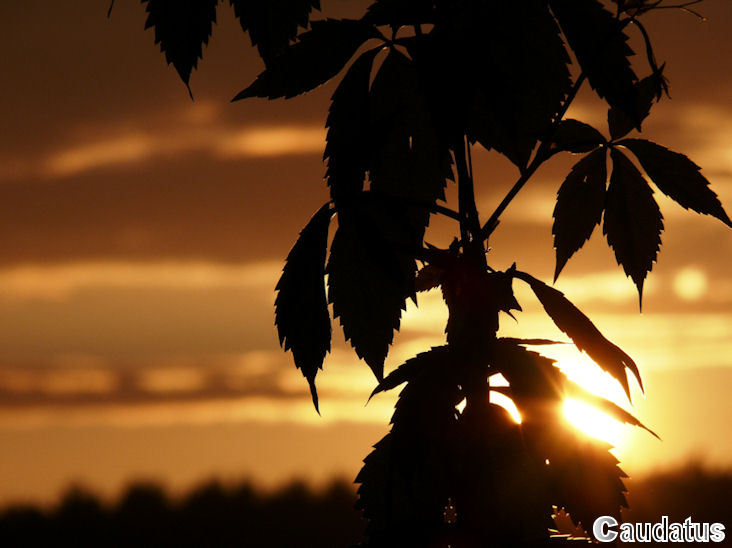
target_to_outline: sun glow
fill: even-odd
[[[563,411],[566,420],[576,428],[588,436],[608,442],[618,449],[623,443],[626,436],[626,427],[622,424],[591,405],[579,400],[568,398],[564,400]]]
[[[541,348],[542,352],[557,360],[556,365],[570,380],[587,391],[606,399],[622,407],[627,407],[627,399],[623,390],[618,382],[605,372],[586,355],[569,346],[558,346],[551,349]],[[629,433],[631,427],[620,422],[586,402],[579,399],[567,397],[564,402],[562,410],[566,420],[578,430],[587,436],[605,441],[622,450]]]

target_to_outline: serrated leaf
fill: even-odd
[[[426,368],[435,367],[436,364],[443,364],[448,361],[449,353],[449,348],[446,346],[434,347],[426,352],[421,353],[405,362],[399,366],[382,380],[370,395],[369,400],[378,393],[392,389],[406,382],[410,381]]]
[[[553,135],[552,140],[557,149],[577,153],[590,152],[607,141],[600,132],[588,124],[572,119],[565,119],[559,123]]]
[[[574,166],[562,184],[557,194],[557,201],[553,215],[554,221],[552,230],[556,252],[556,264],[554,276],[555,281],[571,256],[582,247],[591,236],[595,226],[600,224],[605,203],[607,177],[606,162],[606,150],[602,148],[594,151],[583,158]]]
[[[155,43],[159,44],[168,64],[173,64],[180,77],[190,92],[189,84],[191,71],[197,67],[198,59],[202,58],[202,46],[207,44],[212,30],[212,24],[216,22],[216,14],[217,0],[141,0],[146,6],[147,17],[145,25],[145,30],[153,26],[155,34]]]
[[[473,11],[465,9],[453,32],[466,35],[454,39],[463,41],[465,50],[455,53],[469,59],[482,59],[480,70],[472,66],[466,67],[467,74],[474,75],[470,86],[458,100],[468,100],[471,108],[467,118],[467,133],[471,141],[477,141],[487,148],[493,148],[505,155],[521,169],[526,165],[539,136],[546,132],[571,86],[568,65],[570,61],[559,33],[559,28],[547,8],[546,2],[535,0],[525,0],[520,2],[474,3]]]
[[[662,73],[663,66],[656,72],[636,83],[631,89],[625,102],[628,107],[624,110],[615,107],[608,110],[608,125],[611,139],[616,140],[622,137],[634,129],[641,130],[641,124],[649,114],[654,99],[659,100],[661,96],[661,91],[665,85],[665,79]]]
[[[229,0],[244,32],[248,32],[252,45],[257,47],[259,52],[265,63],[283,51],[296,36],[299,28],[307,28],[312,8],[320,10],[320,0],[269,0],[263,1],[241,0]]]
[[[552,405],[557,406],[562,398],[562,384],[561,373],[554,365],[554,360],[524,348],[519,340],[501,337],[496,340],[492,367],[503,375],[510,384],[510,393],[523,419],[528,421],[542,422],[553,419],[553,415],[549,409]]]
[[[277,295],[275,302],[275,321],[278,331],[280,343],[286,351],[291,349],[295,363],[309,383],[311,394],[316,410],[318,409],[318,399],[315,383],[317,372],[321,369],[326,353],[330,351],[331,332],[330,317],[327,306],[324,276],[329,223],[333,213],[328,204],[324,204],[315,214],[301,232],[299,238],[288,255],[285,267],[276,287]]]
[[[527,273],[516,271],[515,276],[529,284],[547,313],[561,331],[565,332],[573,341],[579,350],[583,350],[602,368],[619,381],[630,400],[630,391],[625,369],[629,369],[643,390],[642,383],[638,369],[632,358],[614,344],[605,338],[586,315],[585,315],[559,291],[545,284]]]
[[[643,424],[633,415],[618,405],[602,397],[596,395],[586,390],[577,384],[567,379],[564,384],[566,395],[580,399],[588,404],[618,421],[644,429],[655,437],[660,440],[658,435]]]
[[[415,282],[415,288],[417,292],[427,291],[434,288],[439,287],[444,272],[442,268],[431,264],[428,264],[418,271]]]
[[[653,142],[641,139],[624,139],[617,144],[627,147],[638,159],[642,167],[657,187],[665,194],[685,208],[700,213],[714,216],[729,226],[732,226],[732,222],[724,210],[715,192],[711,190],[709,181],[700,173],[701,168],[684,155],[670,150]]]
[[[549,462],[546,473],[551,487],[553,505],[566,509],[583,528],[590,528],[597,516],[610,515],[621,521],[620,509],[629,507],[625,495],[627,491],[622,480],[628,476],[619,468],[617,458],[610,453],[611,445],[604,442],[577,437],[569,425],[558,423],[551,433],[553,439],[545,447],[545,454]]]
[[[444,347],[418,359],[421,364],[400,394],[392,420],[392,431],[375,445],[375,449],[364,461],[364,465],[357,477],[359,499],[356,505],[369,521],[367,530],[371,546],[407,546],[426,545],[442,527],[442,513],[455,481],[454,443],[457,414],[455,407],[462,397],[453,373],[448,350]]]
[[[300,35],[297,42],[287,47],[277,56],[271,59],[267,67],[252,84],[234,97],[233,101],[250,97],[289,98],[309,91],[326,82],[339,73],[361,45],[369,39],[379,36],[373,26],[358,20],[340,19],[327,19],[311,22],[311,30]]]
[[[616,149],[611,149],[611,156],[613,166],[607,196],[603,227],[603,232],[614,252],[618,263],[622,266],[626,275],[631,277],[637,287],[641,301],[644,280],[655,262],[661,243],[660,235],[663,229],[662,215],[653,197],[653,191],[645,180],[628,158]]]
[[[370,126],[370,108],[369,85],[373,61],[379,50],[375,49],[361,55],[351,66],[333,94],[326,124],[328,128],[324,158],[327,162],[326,176],[331,196],[337,208],[341,201],[350,199],[362,191],[369,160],[368,153]]]
[[[597,0],[550,0],[549,4],[581,66],[591,86],[601,98],[605,98],[609,105],[624,110],[628,110],[628,94],[637,79],[628,58],[635,54],[627,44],[628,38],[622,31],[621,23]]]
[[[393,331],[399,329],[401,312],[406,309],[407,297],[415,298],[414,281],[416,266],[415,260],[407,253],[415,238],[403,224],[403,212],[392,204],[365,193],[357,202],[338,211],[339,226],[332,243],[327,269],[328,277],[328,299],[333,305],[334,317],[339,317],[346,339],[350,341],[358,356],[365,360],[380,381],[383,377],[383,364],[393,337]]]
[[[429,207],[437,201],[445,198],[444,190],[448,179],[452,179],[451,160],[448,148],[438,137],[420,82],[415,64],[401,53],[393,49],[385,59],[375,77],[370,94],[371,129],[369,139],[369,175],[371,182],[371,190],[404,199],[406,204],[416,200],[424,205],[407,208],[407,214],[420,241],[429,220]]]

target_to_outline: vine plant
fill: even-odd
[[[521,309],[512,291],[513,280],[528,284],[557,327],[621,384],[630,399],[629,375],[643,388],[635,361],[610,341],[562,293],[514,266],[501,272],[488,265],[488,241],[510,202],[546,161],[563,152],[582,155],[559,187],[552,228],[556,253],[555,279],[600,224],[617,261],[641,292],[659,251],[663,221],[650,183],[685,208],[732,224],[698,166],[685,156],[646,139],[631,137],[668,89],[663,65],[657,62],[642,17],[653,10],[676,8],[691,11],[690,5],[644,0],[374,0],[360,19],[309,19],[319,0],[231,1],[237,18],[264,60],[265,70],[233,99],[289,98],[309,91],[346,71],[333,94],[327,119],[326,176],[331,198],[307,223],[290,253],[277,287],[276,324],[281,342],[307,380],[317,410],[316,377],[332,344],[329,304],[359,358],[371,368],[379,384],[371,395],[403,385],[391,422],[391,431],[375,445],[358,476],[358,506],[369,521],[365,546],[540,546],[550,543],[551,507],[564,508],[586,528],[600,515],[617,516],[626,503],[622,472],[607,443],[580,438],[561,418],[561,405],[567,392],[586,399],[621,421],[646,428],[627,411],[572,384],[551,360],[525,347],[554,341],[498,337],[499,314]],[[187,85],[216,20],[217,0],[144,0],[155,39]],[[384,363],[408,298],[416,302],[418,292],[439,286],[449,311],[445,343],[415,356],[384,377]],[[475,182],[470,149],[476,145],[499,152],[516,166],[519,176],[497,208],[482,223],[473,194]],[[584,84],[607,103],[608,134],[565,114]],[[456,222],[454,242],[445,250],[423,241],[431,215],[445,216]],[[490,390],[511,397],[522,417],[521,425],[489,400]],[[646,62],[632,65],[629,32],[639,32]],[[444,205],[447,184],[457,184],[457,205]],[[500,372],[509,386],[491,386],[488,378]],[[328,251],[332,219],[338,220]]]

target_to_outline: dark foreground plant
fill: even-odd
[[[529,285],[551,319],[577,346],[620,383],[630,399],[628,372],[642,385],[637,366],[628,355],[610,341],[563,294],[514,266],[497,272],[487,263],[488,242],[507,206],[542,164],[559,153],[582,154],[558,190],[553,227],[557,275],[599,224],[617,260],[640,294],[660,248],[663,221],[650,184],[686,208],[732,224],[699,168],[685,156],[648,140],[626,136],[641,127],[653,104],[667,92],[667,82],[640,17],[657,9],[689,7],[645,0],[602,2],[595,0],[375,0],[360,19],[309,20],[319,0],[229,0],[265,63],[265,70],[234,99],[292,97],[309,91],[340,74],[353,57],[331,100],[325,156],[331,200],[314,213],[289,255],[277,288],[276,319],[280,340],[308,381],[316,410],[318,403],[315,380],[331,344],[330,304],[356,354],[368,364],[379,382],[374,394],[405,384],[394,410],[391,432],[376,444],[356,480],[360,485],[358,506],[369,521],[367,546],[540,546],[550,542],[552,506],[562,507],[587,528],[600,515],[617,516],[626,504],[623,473],[606,443],[579,437],[560,416],[565,395],[583,398],[623,422],[643,427],[631,414],[571,383],[551,360],[525,348],[554,341],[498,337],[499,314],[521,309],[512,292],[514,279]],[[157,42],[186,84],[215,23],[217,0],[144,0]],[[445,344],[416,355],[384,378],[384,362],[408,298],[417,303],[417,292],[440,286],[449,313]],[[501,153],[517,167],[519,176],[504,199],[483,223],[476,207],[470,147],[479,146]],[[608,105],[608,134],[564,115],[585,83]],[[432,214],[455,220],[455,239],[446,250],[423,241]],[[520,425],[488,398],[494,390],[512,399],[523,418]],[[638,31],[645,55],[641,68],[630,65],[629,33]],[[449,182],[457,183],[457,208],[442,205]],[[491,386],[490,376],[501,373],[509,386]],[[330,225],[334,216],[338,222],[328,250]],[[572,75],[572,55],[578,68]]]

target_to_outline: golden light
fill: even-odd
[[[563,411],[566,420],[576,428],[588,436],[608,442],[618,449],[625,440],[627,432],[627,427],[594,407],[582,401],[570,398],[564,400]]]
[[[698,300],[706,294],[708,287],[708,280],[706,274],[700,269],[692,267],[688,267],[679,271],[674,278],[673,283],[673,287],[676,294],[683,300],[692,301]]]
[[[541,352],[557,360],[556,365],[569,379],[589,392],[609,400],[622,407],[627,407],[628,402],[624,392],[619,383],[589,358],[586,354],[578,352],[574,347],[567,345],[558,345],[552,349],[542,348]],[[627,438],[629,427],[618,421],[589,404],[578,399],[567,398],[563,405],[563,413],[566,420],[573,426],[587,436],[606,441],[621,450]]]

